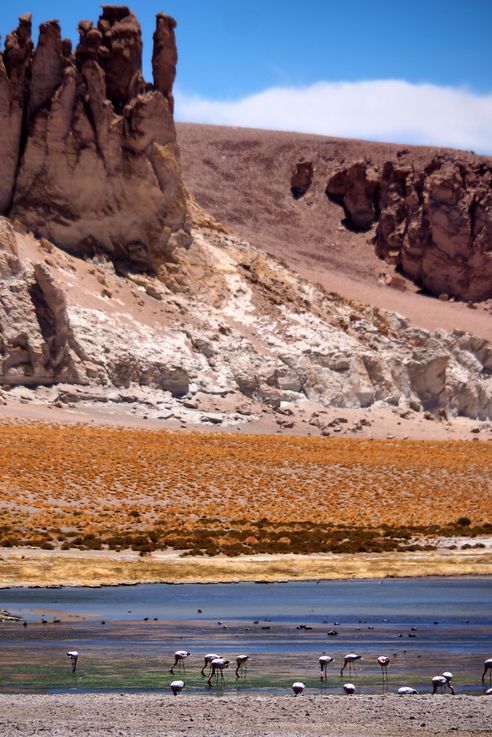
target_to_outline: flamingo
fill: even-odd
[[[485,694],[488,695],[492,695],[492,688],[490,688],[486,690]]]
[[[492,658],[491,658],[484,660],[484,671],[481,680],[484,684],[487,671],[489,671],[489,683],[492,684]]]
[[[72,650],[74,651],[68,651],[66,655],[70,658],[72,667],[72,673],[75,673],[76,671],[78,656],[79,655],[78,651]]]
[[[356,690],[356,686],[351,683],[347,683],[343,685],[343,689],[347,695],[351,695],[355,694]]]
[[[236,657],[236,662],[237,666],[235,671],[236,679],[239,679],[241,676],[246,677],[247,667],[247,662],[249,659],[249,655],[240,655]]]
[[[320,680],[322,681],[327,679],[327,667],[329,663],[333,661],[333,658],[327,655],[322,655],[319,657],[320,675]]]
[[[349,673],[352,674],[352,668],[355,675],[356,673],[356,669],[354,664],[356,660],[362,659],[362,656],[354,653],[350,653],[344,656],[344,664],[340,672],[340,677],[342,677],[345,668],[349,664]]]
[[[176,696],[182,691],[185,686],[185,683],[181,680],[175,680],[171,682],[170,687],[174,696]]]
[[[444,675],[439,675],[432,678],[432,689],[433,687],[432,693],[433,695],[437,693],[438,689],[440,689],[440,692],[443,693],[445,687],[449,688],[449,689],[454,696],[455,691],[453,687],[450,682],[450,678],[449,678]]]
[[[175,652],[175,661],[169,672],[174,675],[174,669],[178,664],[178,671],[182,671],[185,672],[185,666],[184,661],[190,654],[190,652],[183,650],[179,650]]]
[[[305,688],[305,684],[302,682],[294,682],[292,685],[292,689],[295,697],[301,694],[302,694]]]
[[[387,670],[390,663],[390,658],[386,656],[379,656],[377,659],[379,665],[380,665],[384,684],[386,680],[387,682],[388,674],[388,670]]]
[[[454,695],[455,691],[453,685],[452,687],[451,681],[453,677],[452,673],[448,671],[442,673],[442,678],[443,676],[446,680],[446,685],[450,690],[453,695]]]
[[[400,687],[397,693],[400,695],[414,695],[419,693],[416,689],[409,687]]]
[[[207,682],[210,687],[212,684],[212,680],[215,674],[218,683],[220,673],[220,680],[224,682],[223,670],[229,666],[229,661],[219,657],[220,658],[214,658],[211,662],[211,671]]]
[[[211,667],[211,661],[220,657],[218,654],[213,653],[209,653],[204,656],[204,665],[202,669],[201,670],[201,674],[204,678],[205,676],[205,670],[207,666]]]

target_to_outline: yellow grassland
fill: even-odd
[[[0,429],[0,482],[2,523],[24,528],[27,534],[50,527],[86,529],[99,532],[108,528],[146,525],[161,519],[178,519],[183,530],[191,529],[199,517],[217,517],[223,520],[267,520],[273,522],[315,521],[360,526],[432,524],[443,525],[464,514],[477,524],[490,521],[492,514],[492,446],[491,442],[372,440],[261,436],[240,436],[185,432],[151,431],[85,426],[1,424]]]
[[[0,423],[0,533],[2,585],[36,581],[40,583],[85,582],[110,583],[163,580],[283,580],[296,577],[307,578],[492,572],[492,553],[487,550],[415,551],[397,547],[402,530],[434,525],[436,535],[447,529],[456,534],[456,519],[466,516],[475,528],[492,534],[492,446],[491,442],[382,440],[230,435],[69,425]],[[174,555],[156,560],[157,551],[187,551],[188,558]],[[211,556],[221,552],[240,558],[199,558],[205,553]],[[291,553],[323,554],[299,556],[294,565]],[[124,557],[131,547],[134,558]],[[266,554],[264,558],[244,554]]]

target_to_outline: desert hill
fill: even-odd
[[[336,170],[364,160],[380,171],[388,161],[422,170],[437,156],[464,167],[490,166],[491,159],[468,152],[333,138],[303,134],[184,123],[177,123],[184,180],[189,190],[201,205],[258,248],[268,251],[285,262],[305,277],[345,296],[402,314],[421,327],[432,330],[438,328],[467,330],[492,340],[492,321],[489,302],[467,305],[459,301],[434,299],[404,274],[397,272],[390,258],[385,261],[377,256],[372,242],[375,236],[375,225],[361,231],[342,225],[346,214],[341,206],[326,196],[325,189],[329,178]],[[304,195],[296,199],[291,190],[293,172],[299,162],[312,163],[313,171],[311,185]]]

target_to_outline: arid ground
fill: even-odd
[[[228,737],[268,737],[280,734],[293,737],[317,737],[328,734],[334,737],[438,737],[451,734],[461,737],[476,737],[489,733],[492,714],[492,701],[491,697],[443,696],[423,696],[402,698],[398,696],[320,697],[301,696],[297,698],[267,696],[215,697],[207,698],[153,694],[88,694],[84,695],[22,696],[0,695],[0,727],[4,736],[49,734],[57,737],[74,734],[84,737],[99,737],[110,734],[117,734],[123,737],[178,735],[201,737],[206,734]]]

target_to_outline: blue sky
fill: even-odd
[[[458,145],[492,153],[492,0],[414,0],[410,3],[396,0],[337,0],[311,0],[301,5],[293,0],[167,0],[157,2],[151,1],[129,3],[144,28],[144,71],[150,79],[151,39],[156,11],[163,10],[178,19],[177,33],[180,57],[176,89],[177,117],[207,122],[282,128],[396,141]],[[2,4],[0,11],[0,31],[3,36],[13,27],[20,12],[32,11],[34,24],[53,17],[60,19],[64,34],[76,40],[76,25],[81,18],[98,18],[98,2],[61,2],[57,0],[27,0]]]

